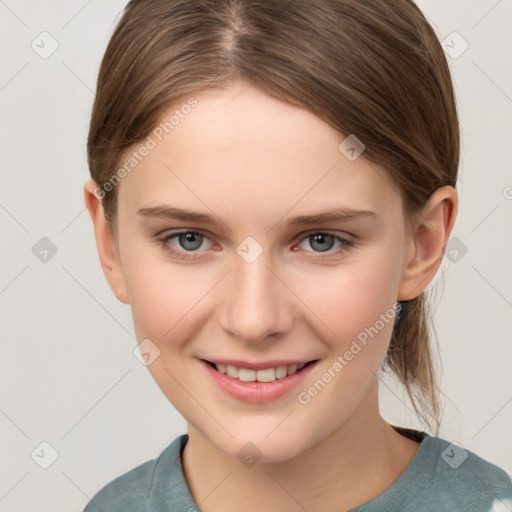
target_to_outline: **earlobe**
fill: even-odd
[[[398,295],[399,301],[410,300],[419,296],[427,287],[434,277],[440,267],[446,246],[456,218],[458,205],[457,193],[452,186],[444,186],[434,192],[420,214],[411,234],[411,240],[412,248],[410,257],[406,260]]]
[[[92,220],[99,257],[102,268],[110,287],[118,299],[125,304],[129,304],[129,300],[126,288],[123,270],[118,249],[111,228],[105,218],[102,202],[98,193],[99,189],[97,184],[94,180],[90,179],[84,184],[84,198],[85,204]]]

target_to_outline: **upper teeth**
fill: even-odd
[[[233,378],[237,378],[242,381],[251,382],[251,381],[266,382],[271,382],[293,374],[304,367],[306,363],[303,363],[299,365],[295,364],[288,366],[285,365],[261,370],[256,370],[236,367],[232,365],[217,364],[215,365],[218,371]]]

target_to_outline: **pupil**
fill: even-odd
[[[314,247],[314,244],[320,242],[320,244],[317,248],[322,252],[326,251],[332,248],[334,243],[334,238],[332,235],[326,234],[315,234],[317,235],[312,235],[313,241],[311,245]],[[326,244],[325,240],[326,238],[332,242]]]
[[[199,248],[201,244],[201,236],[197,233],[186,233],[180,235],[180,243],[185,249],[192,250]],[[187,244],[192,244],[190,245]]]

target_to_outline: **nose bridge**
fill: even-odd
[[[234,267],[230,275],[224,300],[223,328],[247,342],[256,342],[263,339],[272,334],[282,332],[291,326],[293,316],[289,307],[286,303],[286,295],[283,289],[283,285],[270,269],[272,265],[270,254],[249,237],[237,247],[237,252],[234,256]]]

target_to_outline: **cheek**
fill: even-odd
[[[396,301],[400,273],[396,255],[389,251],[377,247],[360,258],[355,258],[347,265],[318,270],[313,274],[303,274],[295,276],[291,282],[298,283],[294,291],[311,310],[317,318],[316,324],[320,326],[321,331],[330,342],[332,349],[344,352],[353,339],[364,339],[364,333],[370,330],[376,338],[374,327],[378,329],[379,339],[388,340],[391,335],[394,317],[394,305]]]
[[[329,273],[318,273],[315,280],[309,278],[303,285],[301,292],[305,302],[322,321],[323,326],[316,334],[327,345],[330,353],[322,367],[301,389],[297,399],[310,416],[314,407],[318,412],[318,421],[310,419],[311,435],[316,436],[325,434],[336,425],[342,423],[364,399],[373,384],[386,355],[397,313],[395,309],[399,267],[392,251],[387,252],[380,248],[355,264],[337,268]],[[331,404],[337,404],[334,412]],[[311,293],[314,288],[319,293]]]
[[[160,249],[154,247],[139,249],[131,247],[127,244],[126,251],[127,258],[123,265],[125,269],[125,280],[130,302],[135,329],[138,341],[145,338],[153,339],[158,344],[163,343],[176,345],[182,339],[190,335],[183,332],[186,327],[190,328],[190,320],[194,315],[195,309],[211,287],[205,278],[204,269],[199,265],[178,265],[166,259],[164,254],[159,254]]]

